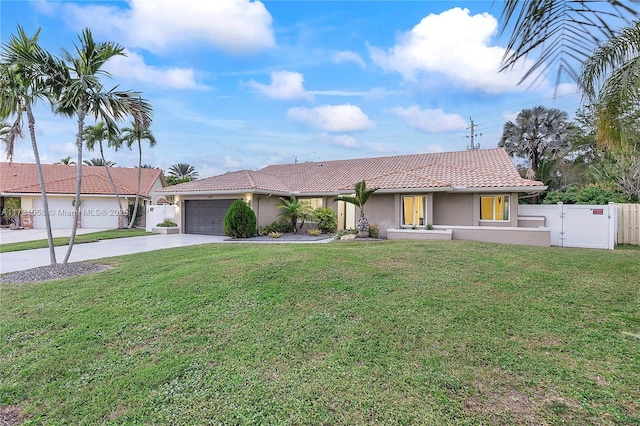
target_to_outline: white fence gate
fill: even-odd
[[[518,217],[535,216],[545,216],[545,226],[551,230],[551,246],[609,249],[614,249],[617,236],[617,208],[616,204],[606,205],[578,205],[560,203],[556,205],[518,205]]]

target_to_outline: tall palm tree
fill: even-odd
[[[592,56],[583,63],[580,78],[584,96],[590,103],[596,106],[596,117],[597,142],[608,149],[628,147],[632,142],[624,120],[629,114],[637,114],[640,101],[640,20],[636,20],[633,25],[624,29],[610,38],[593,52]],[[634,121],[639,122],[637,115]]]
[[[373,193],[380,188],[367,189],[365,179],[360,182],[356,183],[354,188],[355,196],[339,196],[334,199],[334,201],[343,201],[354,205],[360,209],[360,217],[357,226],[359,237],[368,237],[370,228],[367,218],[365,216],[364,207],[367,202]]]
[[[111,57],[124,55],[123,47],[113,42],[104,42],[96,43],[89,29],[84,29],[79,38],[79,44],[74,45],[75,52],[63,50],[64,67],[60,76],[61,92],[56,104],[57,110],[61,113],[76,117],[77,121],[76,145],[77,149],[77,180],[74,206],[76,215],[79,215],[82,171],[82,159],[84,124],[85,119],[88,115],[99,121],[103,121],[109,132],[115,134],[117,129],[116,122],[124,119],[129,116],[133,116],[135,122],[148,126],[151,120],[152,109],[148,102],[142,99],[137,92],[125,91],[119,91],[114,88],[107,91],[100,80],[101,76],[111,76],[101,68]],[[74,245],[77,226],[77,219],[73,226],[68,249],[63,262],[67,263]]]
[[[534,75],[536,79],[542,77],[547,70],[557,66],[558,80],[564,71],[575,81],[579,81],[579,73],[571,64],[576,60],[581,62],[587,59],[600,44],[614,36],[616,27],[628,25],[630,21],[638,16],[640,0],[608,0],[604,1],[578,0],[505,0],[502,7],[501,22],[501,33],[510,30],[511,34],[503,59],[501,71],[513,68],[520,60],[534,54],[538,56],[523,78],[524,80]]]
[[[531,109],[525,109],[520,112],[514,122],[509,121],[504,125],[503,134],[498,146],[505,148],[508,154],[512,157],[524,158],[529,160],[529,168],[527,172],[527,179],[539,180],[539,169],[544,156],[549,156],[553,159],[561,157],[570,147],[569,141],[571,134],[569,126],[567,113],[558,109],[541,106],[537,106]],[[536,197],[533,202],[537,202]]]
[[[58,162],[54,164],[71,165],[75,165],[76,163],[71,158],[71,156],[68,156],[63,158]]]
[[[176,179],[187,180],[194,180],[198,178],[198,173],[192,165],[185,163],[178,163],[173,165],[169,169],[168,174],[175,177]]]
[[[128,228],[130,229],[134,226],[137,215],[140,193],[141,180],[142,162],[142,140],[147,140],[150,147],[155,146],[156,140],[154,136],[147,126],[142,126],[135,122],[129,127],[123,128],[121,132],[123,135],[122,139],[130,149],[136,142],[138,149],[139,156],[138,169],[138,176],[136,196],[135,203],[131,219]]]
[[[11,162],[13,158],[15,139],[23,135],[23,114],[26,113],[30,137],[32,145],[41,192],[51,265],[57,265],[52,232],[47,195],[35,131],[35,120],[32,107],[37,100],[46,100],[51,93],[51,85],[46,76],[40,75],[35,68],[35,63],[45,66],[52,66],[56,61],[52,56],[38,45],[39,30],[31,37],[27,36],[22,27],[18,26],[16,35],[11,35],[8,42],[3,44],[0,56],[0,118],[16,115],[15,121],[7,128],[3,127],[4,133],[3,137],[6,147],[7,156]]]
[[[93,151],[97,143],[100,151],[101,158],[97,159],[85,160],[84,163],[91,166],[104,166],[109,180],[116,198],[117,206],[118,211],[122,210],[121,200],[113,178],[111,174],[110,167],[115,166],[114,162],[105,160],[103,146],[102,142],[107,139],[108,143],[108,147],[112,147],[116,150],[121,146],[119,134],[113,135],[115,134],[110,133],[103,122],[100,122],[93,126],[87,126],[84,131],[83,137],[87,150]]]

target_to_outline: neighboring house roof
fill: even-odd
[[[441,189],[445,190],[458,189],[477,190],[499,188],[540,190],[545,188],[543,183],[522,178],[506,152],[503,148],[408,155],[276,165],[268,166],[258,171],[241,170],[161,189],[159,192],[178,194],[182,193],[247,191],[301,194],[326,194],[345,193],[353,190],[355,183],[365,180],[369,188],[376,187],[388,192],[416,189]]]
[[[11,163],[1,162],[0,167],[0,193],[4,195],[15,194],[21,194],[40,193],[40,186],[37,174],[36,164],[30,163]],[[74,194],[76,189],[76,176],[77,168],[73,166],[52,164],[42,164],[43,175],[45,180],[45,187],[48,194]],[[114,195],[113,190],[104,166],[90,166],[82,165],[82,181],[81,194],[86,195]],[[119,195],[128,196],[135,196],[137,188],[138,168],[110,167],[110,172],[116,185]],[[147,198],[151,190],[158,179],[162,180],[162,169],[150,169],[142,168],[141,179],[140,195]]]

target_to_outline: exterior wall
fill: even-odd
[[[479,210],[479,197],[477,194],[465,193],[445,193],[437,192],[433,194],[433,219],[431,223],[435,226],[437,225],[466,226],[473,226],[478,224]],[[477,202],[478,208],[474,207]]]
[[[365,207],[365,215],[370,225],[375,225],[380,229],[380,238],[387,238],[387,228],[393,228],[399,218],[399,214],[396,215],[396,198],[395,194],[374,194],[369,199]],[[356,217],[359,218],[360,210],[356,208]]]
[[[161,197],[162,199],[162,195],[157,194],[156,191],[163,188],[162,184],[161,179],[157,179],[152,186],[152,187],[149,192],[149,195],[151,200],[150,204],[157,204],[157,202]]]
[[[280,202],[279,197],[274,195],[269,196],[265,195],[254,195],[254,202],[252,206],[256,214],[258,226],[264,226],[272,223],[276,220],[280,210],[276,205]]]
[[[548,228],[516,228],[494,227],[472,227],[459,226],[455,227],[446,227],[453,231],[452,238],[455,240],[464,240],[514,244],[548,247],[551,245],[551,230]]]

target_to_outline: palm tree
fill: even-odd
[[[543,106],[537,106],[531,109],[524,109],[519,113],[514,122],[509,121],[504,125],[503,134],[498,146],[504,148],[511,157],[525,158],[529,160],[529,168],[527,172],[527,178],[533,180],[539,180],[539,173],[541,162],[545,156],[549,156],[553,159],[561,157],[570,147],[569,139],[571,135],[569,127],[567,113],[555,108],[547,108]],[[538,198],[534,197],[535,204]]]
[[[171,166],[168,173],[169,175],[181,180],[184,182],[194,180],[198,178],[198,173],[192,165],[185,163],[178,163]]]
[[[63,158],[58,162],[54,164],[71,165],[75,165],[76,163],[71,158],[71,156],[68,156]]]
[[[152,107],[135,92],[128,91],[106,90],[100,80],[100,76],[110,76],[102,67],[110,58],[124,54],[122,46],[111,42],[96,43],[89,29],[84,29],[79,38],[79,45],[74,45],[75,53],[63,50],[64,64],[60,77],[60,93],[56,104],[57,110],[61,113],[76,117],[77,121],[76,145],[77,149],[77,179],[75,200],[74,204],[76,215],[79,215],[82,171],[82,159],[84,123],[86,117],[90,116],[97,120],[104,121],[109,133],[115,134],[117,130],[116,122],[124,119],[128,116],[133,116],[135,122],[147,126],[151,123]],[[63,262],[66,264],[72,251],[77,229],[77,221],[74,221],[68,249]]]
[[[87,126],[84,131],[83,136],[87,150],[94,151],[96,143],[99,147],[101,158],[94,158],[90,160],[84,160],[83,163],[89,166],[104,166],[115,196],[117,204],[117,211],[119,212],[123,209],[118,191],[110,170],[110,167],[115,166],[115,162],[105,160],[104,152],[102,143],[105,139],[108,140],[108,147],[114,147],[116,151],[121,146],[120,142],[119,133],[114,135],[115,134],[110,133],[103,122],[100,122],[93,126]],[[120,217],[120,213],[118,213],[118,217]]]
[[[142,158],[142,140],[147,140],[150,147],[155,146],[156,140],[154,136],[147,126],[141,126],[135,122],[129,127],[122,129],[123,137],[122,139],[130,149],[134,143],[137,143],[139,155],[138,170],[138,176],[136,196],[133,212],[128,228],[130,229],[134,226],[138,208],[141,182]]]
[[[535,74],[538,79],[549,69],[557,66],[558,81],[562,72],[566,72],[575,82],[579,81],[579,73],[572,67],[572,61],[585,61],[600,44],[614,36],[616,24],[628,25],[628,22],[638,16],[638,5],[640,0],[609,0],[598,2],[583,0],[504,0],[501,17],[501,32],[511,29],[511,34],[504,56],[501,71],[511,69],[521,60],[534,53],[538,56],[523,78],[523,81]]]
[[[334,199],[334,201],[343,201],[354,205],[360,209],[360,218],[357,225],[358,233],[360,237],[369,237],[369,223],[365,216],[364,207],[368,200],[374,192],[380,188],[367,189],[365,179],[360,182],[356,183],[354,188],[355,194],[354,196],[339,196]]]
[[[303,227],[305,219],[306,219],[310,212],[310,206],[297,200],[295,196],[291,196],[291,198],[280,197],[281,203],[275,205],[280,209],[278,216],[289,220],[294,229],[294,233],[297,233]],[[300,226],[297,225],[298,219],[302,219]]]
[[[41,192],[51,265],[57,265],[52,232],[48,201],[36,137],[35,126],[35,120],[32,109],[33,104],[38,100],[45,100],[51,93],[51,86],[46,77],[39,74],[35,68],[36,63],[46,66],[55,64],[55,59],[38,45],[39,30],[31,37],[27,36],[22,27],[18,26],[16,35],[11,35],[8,42],[3,44],[0,59],[0,119],[14,114],[16,119],[8,128],[3,125],[3,140],[6,146],[7,157],[11,161],[13,157],[15,139],[23,135],[23,114],[26,113],[30,137],[32,145]]]
[[[631,114],[638,114],[637,107],[640,102],[640,19],[631,26],[624,29],[610,38],[596,49],[591,57],[584,61],[580,78],[584,96],[590,103],[596,106],[596,117],[597,142],[608,149],[628,147],[632,142],[623,120]]]
[[[88,160],[83,160],[83,164],[87,166],[91,166],[106,167],[108,174],[110,174],[110,173],[108,169],[116,165],[116,163],[112,161],[106,161],[101,158],[92,158]]]

